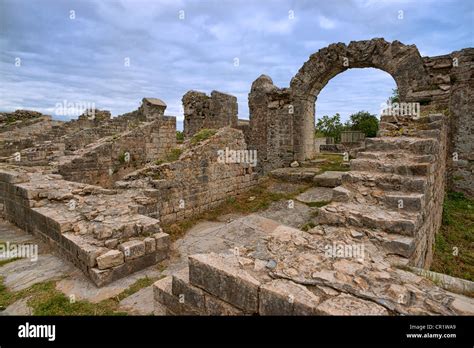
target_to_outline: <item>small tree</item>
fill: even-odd
[[[327,137],[333,137],[336,143],[340,142],[341,133],[346,127],[341,123],[340,118],[340,114],[336,113],[334,116],[330,117],[325,115],[317,121],[316,126],[315,134],[323,134]]]
[[[356,113],[351,115],[350,116],[350,121],[345,124],[350,125],[351,130],[363,132],[367,137],[376,137],[379,126],[379,122],[377,116],[366,111],[360,111]]]

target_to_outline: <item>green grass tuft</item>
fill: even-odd
[[[209,139],[211,137],[217,133],[217,130],[213,129],[202,129],[192,137],[190,141],[192,145],[195,145],[202,141]]]

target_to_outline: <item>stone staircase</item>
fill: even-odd
[[[424,267],[429,266],[431,259],[424,249],[430,249],[436,230],[432,226],[439,226],[439,220],[434,223],[430,220],[437,219],[430,210],[433,206],[442,204],[443,194],[433,195],[433,185],[443,183],[445,147],[445,128],[442,115],[431,115],[423,118],[382,116],[380,134],[392,135],[366,140],[366,150],[359,153],[356,159],[351,160],[351,171],[343,175],[341,186],[335,189],[335,202],[321,208],[319,212],[319,222],[323,224],[358,227],[388,247],[389,251],[409,259],[409,263]]]

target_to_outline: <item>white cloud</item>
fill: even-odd
[[[321,28],[326,29],[332,29],[336,27],[336,23],[334,20],[330,19],[329,18],[322,15],[320,15],[319,18],[319,24]]]

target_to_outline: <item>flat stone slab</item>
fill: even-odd
[[[73,265],[56,256],[48,254],[38,255],[37,261],[32,261],[29,259],[22,259],[8,263],[0,268],[0,276],[4,277],[4,284],[9,290],[18,291],[25,289],[37,283],[47,281],[60,279],[75,271],[76,269]]]
[[[345,172],[339,171],[327,171],[323,173],[315,176],[314,175],[313,181],[317,186],[328,187],[334,187],[338,186],[342,184],[342,177]]]
[[[130,314],[135,315],[152,315],[154,311],[153,288],[153,284],[140,290],[128,297],[122,300],[119,305],[119,309],[125,311]]]
[[[292,202],[288,201],[281,201],[272,203],[268,209],[262,212],[258,213],[258,215],[275,221],[281,224],[297,228],[301,228],[305,224],[312,219],[313,213],[316,208],[312,208],[302,203],[293,200]]]
[[[304,203],[315,203],[330,202],[332,199],[333,195],[333,191],[331,188],[323,187],[314,187],[302,193],[296,197],[296,199]]]
[[[27,316],[32,315],[32,311],[31,307],[29,307],[27,303],[31,297],[32,296],[30,296],[20,299],[8,306],[5,310],[0,312],[0,315],[7,316],[11,316],[13,315],[18,316]]]
[[[293,182],[303,182],[301,181],[311,182],[313,178],[316,174],[320,172],[320,169],[316,168],[312,168],[300,167],[293,168],[289,167],[290,168],[282,168],[276,169],[270,172],[271,176],[277,179]]]
[[[76,300],[86,300],[93,303],[97,303],[103,300],[117,296],[119,294],[128,288],[138,280],[146,277],[151,278],[156,278],[160,277],[162,272],[159,270],[157,265],[154,265],[117,280],[100,288],[96,287],[81,271],[77,270],[67,278],[60,280],[56,285],[56,289],[62,292],[68,297],[73,295]]]
[[[214,222],[206,221],[199,223],[190,229],[183,238],[176,241],[172,246],[172,256],[165,274],[172,274],[187,266],[188,260],[188,255],[213,252],[221,252],[236,247],[247,247],[251,246],[257,250],[263,242],[263,237],[266,233],[262,232],[262,221],[267,220],[257,215],[253,214],[235,220],[229,223]]]
[[[9,222],[4,220],[5,219],[0,218],[0,242],[8,242],[16,244],[29,243],[33,242],[37,240],[34,236],[22,230],[16,226]]]

